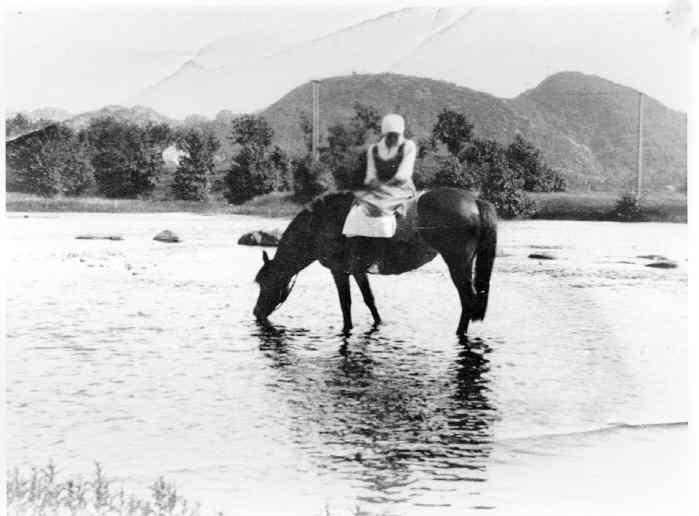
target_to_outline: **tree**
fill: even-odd
[[[374,107],[370,105],[365,105],[355,100],[353,107],[355,113],[350,122],[350,131],[354,138],[354,145],[364,145],[368,137],[368,133],[375,135],[381,134],[381,117],[378,110]]]
[[[267,159],[271,172],[274,174],[272,178],[272,188],[276,191],[287,191],[292,189],[293,178],[291,172],[291,161],[285,152],[279,146],[274,145],[267,155]]]
[[[20,137],[7,144],[8,186],[13,189],[34,193],[47,197],[55,196],[60,193],[75,195],[82,193],[92,185],[94,180],[83,142],[76,136],[70,128],[62,124],[52,124],[44,128]]]
[[[480,196],[494,204],[500,216],[510,218],[530,215],[534,208],[533,202],[522,192],[522,180],[518,173],[510,168],[507,159],[504,149],[498,146],[496,142],[487,141],[481,146],[491,152],[485,161],[477,165],[480,190]]]
[[[299,112],[299,126],[303,134],[304,143],[306,148],[307,153],[311,153],[313,144],[313,125],[312,121],[306,112]]]
[[[162,172],[164,164],[162,153],[172,140],[172,132],[166,124],[152,124],[142,127],[132,123],[119,121],[111,117],[104,117],[92,121],[86,130],[86,137],[92,150],[92,164],[95,170],[95,176],[99,192],[110,198],[124,197],[131,198],[150,194],[157,183]]]
[[[80,195],[92,190],[95,185],[94,169],[90,161],[89,146],[84,133],[79,133],[71,139],[71,149],[68,155],[61,173],[61,189],[64,194],[72,196]]]
[[[378,110],[372,106],[354,102],[353,107],[355,112],[349,122],[337,123],[329,127],[327,131],[327,146],[320,150],[320,159],[332,173],[334,186],[341,189],[355,189],[362,186],[366,169],[366,144],[372,137],[376,137],[380,132],[380,124],[381,120]]]
[[[510,145],[506,148],[506,156],[508,161],[509,167],[516,171],[521,177],[523,181],[523,187],[524,191],[539,192],[560,191],[565,189],[565,181],[559,174],[545,164],[540,150],[531,143],[518,134]]]
[[[244,147],[235,158],[224,180],[227,189],[224,195],[230,203],[239,204],[259,195],[271,192],[274,188],[275,177],[278,171],[274,167],[271,161],[249,147]]]
[[[451,155],[459,156],[463,148],[472,138],[473,125],[469,122],[464,114],[445,108],[438,114],[437,120],[432,130],[432,135],[433,139],[444,144]]]
[[[216,152],[220,147],[220,142],[213,133],[197,128],[187,130],[178,140],[176,146],[183,153],[179,160],[178,167],[174,175],[173,190],[176,198],[184,200],[203,200],[207,197],[210,185],[210,178],[214,171],[215,166],[214,157]]]
[[[232,124],[232,132],[231,139],[240,146],[240,150],[233,160],[232,165],[224,180],[227,190],[225,197],[232,203],[241,203],[257,195],[268,193],[274,189],[290,182],[288,176],[289,160],[279,147],[272,148],[271,144],[274,134],[272,128],[264,117],[253,115],[245,115],[235,119]]]
[[[294,192],[296,199],[305,202],[326,191],[334,189],[335,184],[333,174],[331,169],[326,162],[312,160],[309,156],[293,162]]]
[[[21,134],[26,132],[33,128],[31,121],[27,117],[21,113],[17,113],[16,115],[10,118],[6,119],[5,124],[5,134],[6,138]]]
[[[255,115],[244,115],[234,119],[232,125],[232,133],[231,138],[233,142],[239,145],[261,151],[268,148],[272,144],[273,131],[269,123],[264,117]]]

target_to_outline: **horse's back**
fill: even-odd
[[[480,213],[478,208],[476,196],[468,191],[456,188],[446,187],[439,187],[425,192],[418,201],[418,210],[421,226],[425,228],[439,227],[444,228],[457,228],[478,227],[480,220]]]

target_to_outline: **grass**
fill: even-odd
[[[302,205],[294,201],[293,194],[276,192],[256,197],[241,205],[231,205],[221,200],[205,202],[185,201],[89,198],[85,197],[73,198],[68,197],[47,199],[34,195],[12,192],[8,192],[6,202],[7,212],[84,212],[131,213],[176,212],[240,214],[273,217],[290,217],[301,211]],[[537,208],[533,218],[561,220],[615,220],[615,207],[620,195],[616,193],[590,192],[578,193],[570,192],[538,193],[529,194],[536,202]],[[668,222],[687,222],[687,198],[683,193],[648,193],[641,201],[641,209],[644,220]]]
[[[199,514],[199,504],[188,501],[179,494],[174,484],[166,482],[161,476],[149,487],[150,497],[145,498],[125,493],[123,487],[116,487],[113,482],[106,477],[100,464],[96,462],[94,474],[91,478],[74,477],[59,479],[55,465],[51,462],[44,468],[34,467],[28,472],[17,469],[7,473],[7,514],[14,516],[72,515],[93,514],[108,516],[195,516]]]
[[[603,221],[616,220],[615,209],[620,197],[619,193],[595,192],[557,192],[555,193],[536,193],[528,194],[535,200],[537,208],[533,218],[540,219],[567,220],[598,220]],[[641,200],[641,214],[644,220],[660,222],[687,222],[687,199],[685,194],[667,192],[669,193],[654,193],[646,194]]]
[[[299,212],[303,206],[293,201],[293,194],[277,192],[257,197],[241,205],[232,205],[223,200],[201,201],[120,199],[110,199],[98,197],[68,197],[44,198],[37,195],[14,192],[7,192],[6,201],[6,211],[11,212],[82,212],[105,213],[141,213],[182,212],[216,214],[235,214],[254,215],[272,217],[286,217],[291,216]]]
[[[6,514],[10,516],[76,516],[80,515],[119,516],[198,516],[200,512],[200,503],[187,500],[178,493],[176,486],[160,477],[149,486],[150,497],[141,497],[126,493],[122,486],[117,486],[105,476],[102,466],[96,462],[93,477],[88,479],[78,476],[59,479],[57,469],[52,461],[42,468],[33,467],[28,471],[21,471],[17,468],[8,472],[6,485],[7,501]],[[375,513],[367,511],[356,505],[349,512],[349,516],[389,516],[389,513]],[[320,513],[324,516],[332,516],[327,503]]]

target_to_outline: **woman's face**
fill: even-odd
[[[386,134],[385,139],[386,147],[391,148],[397,145],[399,138],[399,133],[395,132],[390,132]]]

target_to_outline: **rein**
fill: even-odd
[[[290,280],[288,286],[285,293],[281,298],[279,302],[275,305],[274,310],[275,310],[285,302],[295,285],[298,276],[297,272]]]

